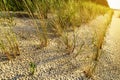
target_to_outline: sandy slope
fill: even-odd
[[[108,34],[106,35],[105,44],[103,46],[103,52],[99,61],[95,74],[97,78],[97,80],[120,80],[120,20],[119,15],[120,17],[120,11],[114,11],[114,13],[110,27],[108,31]]]
[[[94,52],[93,47],[93,41],[94,28],[97,28],[98,24],[102,26],[106,20],[106,16],[100,16],[93,20],[88,24],[90,25],[83,25],[79,28],[76,31],[77,35],[77,39],[76,52],[75,50],[72,54],[68,55],[64,49],[64,44],[63,46],[62,42],[59,42],[60,38],[55,38],[57,37],[51,38],[49,38],[49,44],[46,48],[40,49],[38,47],[38,39],[35,32],[35,29],[30,19],[25,19],[15,18],[16,25],[17,26],[13,28],[14,32],[17,34],[18,40],[20,44],[21,55],[14,59],[9,61],[4,61],[2,60],[2,56],[0,56],[0,79],[11,80],[88,80],[83,72],[88,68],[91,64],[92,59],[91,59]],[[36,67],[35,74],[32,76],[29,75],[30,69],[30,65],[29,67],[30,62],[34,62],[36,65]],[[83,42],[85,43],[79,54],[76,58],[73,57],[79,49],[79,47]],[[71,41],[71,36],[70,39]],[[7,28],[6,26],[5,28]]]

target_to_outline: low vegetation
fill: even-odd
[[[73,0],[64,1],[64,0],[59,1],[53,0],[55,1],[41,1],[43,0],[37,1],[37,0],[34,2],[26,0],[26,1],[22,2],[25,4],[26,9],[28,12],[28,13],[33,20],[33,21],[35,24],[36,29],[38,34],[38,38],[40,39],[40,45],[44,47],[47,46],[48,42],[47,37],[49,33],[48,30],[48,28],[52,29],[53,32],[58,35],[64,37],[62,38],[66,38],[64,33],[69,30],[73,30],[74,32],[75,27],[80,27],[80,25],[84,23],[88,23],[89,21],[93,19],[97,16],[100,15],[104,15],[109,9],[109,8],[95,4],[91,2],[89,2]],[[35,14],[36,14],[38,19],[41,24],[41,26],[40,24],[39,26],[35,20]],[[36,10],[31,9],[30,5],[34,5],[35,9]],[[40,28],[41,30],[38,29]],[[39,3],[41,4],[38,4]]]
[[[1,52],[7,55],[8,59],[10,59],[14,58],[18,55],[20,55],[19,44],[17,40],[16,36],[12,29],[13,26],[14,28],[15,24],[14,22],[13,24],[13,19],[9,17],[9,19],[3,18],[5,19],[1,20],[1,24],[2,26],[0,28],[1,33],[0,38],[0,46]],[[3,25],[4,23],[4,27]]]
[[[97,64],[97,63],[99,60],[100,56],[102,53],[102,48],[106,34],[107,30],[110,25],[111,19],[112,19],[113,11],[109,11],[104,15],[106,18],[107,19],[103,21],[105,22],[97,26],[94,26],[95,32],[94,33],[93,40],[94,50],[95,50],[93,54],[91,64],[88,68],[86,72],[85,70],[87,76],[90,77],[92,77],[92,75],[94,72],[96,68]]]

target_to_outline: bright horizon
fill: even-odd
[[[110,7],[111,8],[116,9],[120,9],[120,0],[107,0]]]

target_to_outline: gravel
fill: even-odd
[[[105,16],[99,16],[98,18],[92,21],[88,24],[80,25],[82,26],[77,29],[76,28],[77,38],[77,44],[74,52],[68,55],[65,50],[64,47],[64,45],[61,41],[60,43],[60,38],[57,37],[53,38],[49,38],[49,43],[47,47],[40,49],[39,48],[39,40],[36,35],[34,26],[32,24],[32,20],[30,19],[19,18],[15,18],[16,25],[13,29],[14,31],[17,35],[19,43],[20,50],[21,52],[20,56],[18,56],[14,59],[7,61],[9,60],[4,60],[1,58],[5,55],[1,53],[0,58],[1,62],[0,63],[0,79],[3,80],[94,80],[91,78],[86,77],[86,75],[84,71],[91,65],[92,61],[92,56],[94,52],[93,47],[92,38],[93,40],[94,28],[98,25],[97,23],[102,24],[103,20],[104,18],[105,20]],[[30,75],[30,62],[33,62],[36,66],[34,75]],[[80,45],[82,45],[84,41],[85,44],[80,51],[80,54],[75,57],[74,57],[79,49]],[[72,35],[71,31],[69,34],[70,37],[69,37],[71,40]]]

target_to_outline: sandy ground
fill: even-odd
[[[100,59],[96,70],[95,75],[97,74],[97,80],[120,80],[120,16],[119,18],[120,14],[120,11],[114,11],[114,13],[110,27],[106,36],[105,43],[103,46],[103,52]]]
[[[93,47],[93,38],[94,30],[95,26],[97,28],[98,25],[103,25],[104,21],[106,20],[106,16],[99,16],[88,24],[83,25],[77,29],[76,30],[77,40],[77,44],[74,52],[69,55],[66,52],[64,48],[64,44],[62,44],[62,39],[55,37],[53,38],[49,37],[49,45],[46,47],[42,49],[39,49],[38,46],[39,46],[38,43],[39,41],[36,35],[35,28],[34,28],[32,20],[27,18],[23,19],[19,18],[15,18],[15,21],[16,25],[13,29],[13,30],[17,35],[19,43],[19,46],[21,51],[21,55],[16,57],[15,59],[9,61],[7,60],[3,60],[2,55],[4,55],[5,54],[0,55],[0,79],[3,80],[92,80],[87,78],[84,72],[91,64],[92,63],[91,56],[92,56],[94,52]],[[30,71],[30,65],[29,67],[30,62],[34,62],[36,65],[35,72],[33,76],[29,75]],[[76,57],[74,57],[79,49],[79,48],[84,42],[84,45],[80,51],[79,55]],[[73,33],[70,33],[70,41],[72,36],[71,34]],[[100,77],[98,75],[94,75],[97,77],[97,76]],[[102,77],[101,78],[101,80],[104,80]],[[117,61],[117,57],[115,60]],[[114,43],[114,38],[113,41]],[[109,79],[104,79],[107,80]]]

